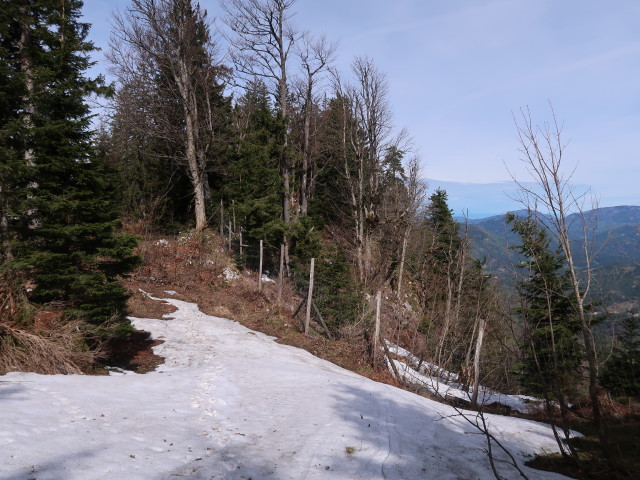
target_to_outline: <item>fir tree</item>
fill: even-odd
[[[448,207],[447,191],[438,188],[431,196],[428,215],[429,223],[435,235],[435,241],[433,249],[433,255],[435,259],[441,267],[450,263],[455,259],[462,244],[462,240],[458,232],[459,226],[453,217],[453,211]]]
[[[640,397],[640,322],[637,318],[629,317],[624,320],[622,325],[623,329],[619,337],[620,343],[614,350],[613,355],[605,362],[600,375],[601,385],[613,394],[620,396],[625,395],[629,396]]]
[[[553,251],[547,231],[532,218],[518,219],[510,214],[507,219],[512,225],[512,231],[520,236],[521,244],[515,248],[527,259],[518,266],[526,271],[525,278],[518,283],[521,306],[518,311],[525,324],[526,338],[521,347],[523,358],[517,368],[521,384],[531,393],[562,399],[574,389],[583,355],[578,338],[580,327],[574,303],[571,296],[571,284],[560,252]]]
[[[96,48],[87,39],[89,25],[79,22],[83,1],[75,0],[27,2],[14,0],[3,4],[0,22],[4,27],[0,65],[3,87],[7,88],[12,109],[2,114],[2,149],[12,160],[12,173],[4,178],[10,213],[8,227],[14,259],[8,267],[35,284],[28,298],[38,304],[53,304],[64,310],[66,318],[81,318],[93,333],[126,332],[131,327],[123,315],[127,294],[116,278],[132,270],[138,260],[133,251],[136,243],[134,237],[115,233],[119,216],[118,194],[114,173],[95,157],[90,111],[85,99],[88,94],[108,94],[102,78],[89,78],[84,74],[91,64],[88,54]]]
[[[135,161],[154,175],[149,183],[137,173],[130,194],[142,196],[149,203],[144,212],[173,213],[178,221],[187,220],[186,211],[195,221],[195,229],[199,231],[207,227],[209,219],[206,210],[211,184],[220,184],[219,175],[223,167],[229,141],[227,137],[231,114],[231,100],[224,96],[225,81],[229,73],[227,68],[214,62],[217,48],[212,38],[205,10],[191,0],[136,0],[120,15],[115,16],[111,48],[108,55],[120,82],[116,105],[117,121],[113,123],[114,143],[122,151],[117,160],[125,176],[137,167],[129,162],[128,152],[133,149],[139,155]]]

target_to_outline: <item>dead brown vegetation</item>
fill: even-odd
[[[93,366],[98,358],[104,353],[100,348],[89,350],[85,347],[85,341],[76,323],[50,323],[47,330],[31,331],[19,326],[3,322],[0,326],[0,375],[13,371],[33,372],[41,374],[80,374]],[[46,316],[51,322],[55,316]]]
[[[104,352],[99,345],[90,352],[77,322],[62,322],[62,310],[53,305],[38,309],[31,305],[26,298],[23,285],[16,279],[11,280],[4,275],[0,280],[0,375],[13,371],[33,372],[43,374],[78,374],[90,369]]]
[[[281,303],[277,303],[277,287],[275,283],[263,283],[262,292],[258,292],[257,273],[250,271],[240,272],[237,279],[228,281],[223,272],[225,268],[236,271],[217,234],[207,231],[196,234],[188,234],[175,237],[163,237],[155,235],[147,235],[139,247],[144,263],[133,276],[125,280],[131,294],[129,305],[130,313],[137,317],[160,318],[174,309],[170,306],[150,299],[142,292],[147,292],[156,297],[165,298],[169,296],[198,304],[200,309],[206,314],[235,320],[251,329],[276,337],[278,342],[304,349],[319,357],[373,379],[387,383],[396,384],[392,376],[384,369],[374,369],[371,364],[366,344],[360,332],[345,332],[343,340],[331,341],[323,336],[320,328],[305,336],[301,331],[300,322],[291,315],[302,299],[288,282],[284,285]],[[166,291],[174,291],[176,295],[168,295]]]

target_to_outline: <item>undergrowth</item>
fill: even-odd
[[[640,437],[637,432],[640,427],[640,406],[629,406],[625,414],[616,418],[610,418],[607,425],[608,440],[613,454],[612,465],[607,462],[602,453],[602,448],[599,442],[596,430],[592,423],[584,420],[576,425],[576,429],[584,436],[572,438],[570,441],[579,454],[579,464],[555,454],[541,455],[526,464],[531,467],[542,470],[557,472],[576,479],[585,480],[623,480],[640,478]]]
[[[30,331],[22,327],[4,322],[0,324],[0,375],[13,371],[35,372],[41,374],[80,374],[90,369],[104,352],[99,348],[91,350],[87,349],[83,335],[79,332],[78,323],[66,323],[46,331]]]

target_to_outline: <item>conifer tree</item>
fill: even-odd
[[[91,115],[85,99],[87,95],[108,93],[102,78],[88,78],[85,73],[91,64],[88,54],[96,48],[87,39],[89,25],[79,22],[83,2],[78,0],[43,0],[38,2],[13,0],[5,3],[0,14],[0,23],[3,29],[0,68],[4,98],[12,109],[3,111],[0,126],[3,154],[10,159],[8,174],[3,175],[3,190],[9,211],[7,227],[13,261],[7,266],[34,285],[28,299],[38,304],[52,304],[65,312],[65,318],[75,317],[84,320],[88,330],[99,333],[128,331],[131,327],[123,314],[127,294],[117,278],[131,270],[138,263],[133,251],[136,243],[134,237],[115,233],[119,216],[118,194],[113,172],[96,158],[92,142]]]
[[[429,213],[428,221],[435,234],[435,242],[433,248],[433,255],[440,268],[443,268],[454,260],[460,249],[462,242],[458,232],[459,226],[453,217],[453,212],[448,205],[448,196],[446,190],[438,189],[430,196]]]
[[[613,354],[604,364],[600,374],[601,385],[614,395],[625,395],[640,398],[640,322],[637,318],[629,317],[622,321],[622,331],[619,337],[620,343],[614,350]]]
[[[123,15],[116,15],[109,56],[120,84],[118,111],[134,108],[135,117],[144,116],[153,120],[140,122],[120,115],[120,127],[135,133],[137,137],[151,140],[158,145],[165,160],[180,168],[179,176],[189,179],[191,187],[191,204],[196,230],[200,231],[208,227],[207,204],[210,198],[210,176],[222,170],[223,158],[228,140],[225,136],[230,115],[230,101],[223,94],[228,69],[215,63],[216,46],[212,38],[205,10],[197,3],[190,0],[133,0]],[[152,157],[158,152],[149,152]]]
[[[577,461],[577,452],[567,441],[571,435],[568,425],[568,401],[571,395],[575,394],[584,354],[578,339],[580,323],[574,297],[571,293],[571,281],[561,251],[552,249],[548,232],[531,214],[522,220],[509,213],[506,221],[513,224],[511,230],[520,236],[521,244],[514,248],[527,259],[518,266],[526,272],[524,279],[518,282],[518,287],[521,305],[517,311],[524,322],[524,337],[520,347],[522,358],[515,368],[520,384],[529,392],[545,399],[545,410],[550,419],[551,426],[562,456]],[[558,404],[563,423],[560,427],[564,434],[563,440],[553,420]]]
[[[249,85],[245,94],[239,98],[235,110],[235,120],[237,144],[235,154],[230,157],[227,172],[227,180],[224,189],[226,200],[240,227],[244,228],[246,243],[255,245],[261,239],[276,247],[282,242],[285,230],[281,202],[282,180],[278,170],[277,153],[280,149],[278,138],[283,127],[272,107],[267,89],[261,79]],[[257,260],[257,251],[249,252],[250,260]]]
[[[524,321],[526,337],[522,346],[523,357],[518,369],[521,384],[531,393],[562,400],[573,390],[583,356],[578,339],[580,326],[575,307],[570,294],[571,286],[561,254],[552,250],[548,233],[531,217],[520,219],[510,214],[507,219],[512,225],[512,231],[520,236],[521,244],[515,248],[527,259],[518,266],[526,272],[524,279],[518,282],[519,293],[522,304],[518,312]]]

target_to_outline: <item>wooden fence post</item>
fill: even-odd
[[[313,300],[314,272],[315,266],[315,258],[311,258],[310,274],[308,294],[307,303],[307,307],[305,323],[305,335],[308,334],[311,314],[311,311]]]
[[[259,249],[259,262],[258,283],[258,289],[260,293],[262,290],[262,280],[263,258],[263,240],[260,240]]]
[[[224,236],[224,206],[223,201],[221,198],[220,205],[220,236],[223,240]]]
[[[381,292],[379,289],[376,296],[376,311],[374,335],[373,354],[374,364],[378,357],[378,343],[380,335],[380,328],[381,306]]]
[[[479,389],[480,377],[480,358],[482,349],[484,332],[486,328],[486,319],[481,319],[479,322],[479,329],[475,347],[474,362],[473,366],[474,370],[473,387],[472,399],[471,402],[474,407],[477,407]]]
[[[280,249],[280,264],[279,269],[278,284],[277,303],[280,304],[282,295],[283,288],[284,272],[284,244],[281,244]]]

